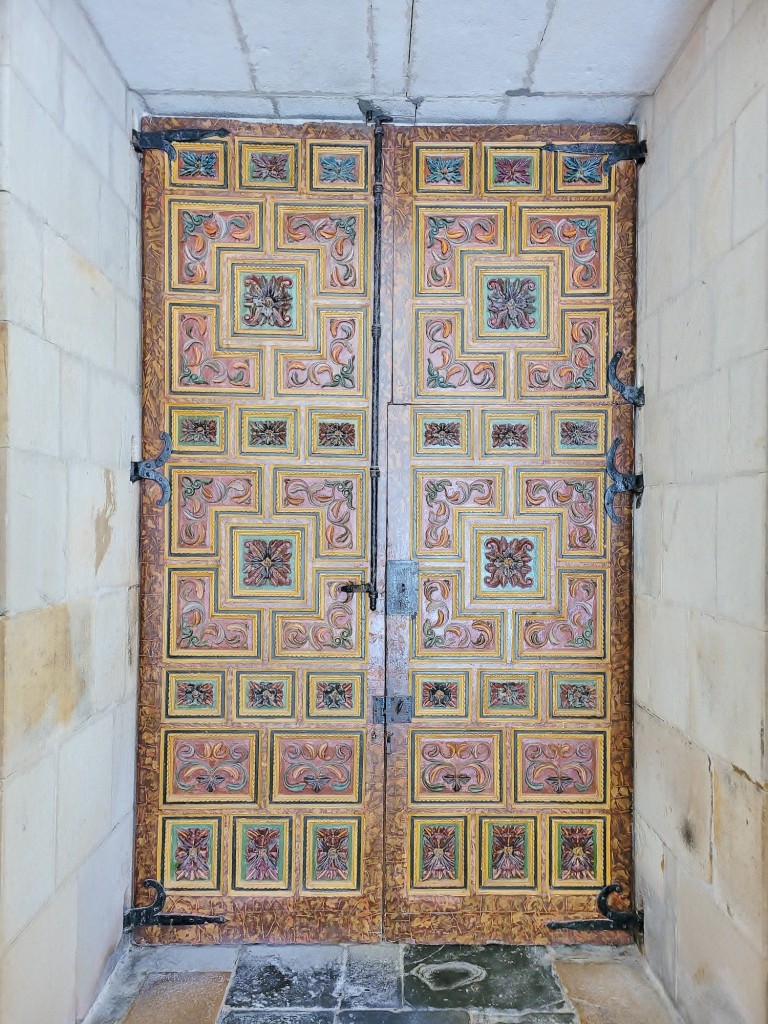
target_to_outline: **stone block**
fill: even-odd
[[[662,514],[663,553],[662,558],[662,592],[665,600],[714,613],[716,588],[716,546],[714,542],[716,527],[716,492],[714,488],[702,485],[690,485],[679,487],[667,487],[664,492]]]
[[[109,958],[122,938],[122,917],[128,891],[130,887],[133,849],[133,822],[126,818],[94,851],[77,872],[77,916],[76,993],[78,1018],[84,1017],[97,995]]]
[[[705,50],[707,60],[711,61],[714,55],[730,32],[733,24],[733,0],[714,0],[704,16]]]
[[[698,87],[698,80],[704,69],[706,60],[705,31],[703,23],[699,21],[677,54],[669,54],[673,59],[658,85],[654,97],[655,107],[662,120],[667,120],[684,98],[692,94]]]
[[[4,136],[8,156],[4,176],[5,188],[44,220],[50,218],[51,198],[60,191],[61,171],[60,158],[64,135],[54,118],[45,110],[13,70],[9,68],[4,87],[8,105]],[[57,154],[57,161],[50,160],[51,151]],[[25,154],[20,160],[18,154]]]
[[[752,99],[743,110],[736,121],[734,131],[733,243],[737,244],[765,224],[768,217],[768,147],[765,143],[768,120],[768,86],[764,86]],[[765,43],[768,49],[768,36]]]
[[[91,442],[92,457],[100,465],[113,467],[117,469],[124,468],[130,460],[131,438],[140,436],[140,398],[137,385],[131,386],[111,374],[97,371],[91,374],[89,402],[93,424],[98,424],[98,429],[94,430]]]
[[[701,746],[746,772],[753,778],[760,778],[762,770],[762,747],[765,724],[765,672],[766,632],[725,620],[693,612],[691,616],[690,650],[691,736]]]
[[[49,754],[27,769],[18,771],[6,778],[3,785],[2,830],[4,841],[0,890],[0,918],[3,944],[10,944],[22,930],[40,911],[54,891],[54,877],[56,773],[55,756]]]
[[[110,130],[110,183],[117,196],[126,205],[133,215],[138,215],[140,207],[140,180],[141,164],[131,144],[130,125],[123,123],[114,123]]]
[[[43,303],[47,336],[55,344],[67,351],[87,358],[102,366],[112,366],[114,361],[115,307],[113,288],[97,266],[53,232],[47,231],[44,240],[44,266]]]
[[[62,743],[58,766],[57,837],[56,859],[57,881],[61,882],[90,855],[109,833],[111,822],[113,717],[109,712],[91,719]]]
[[[73,879],[61,887],[27,927],[4,952],[0,964],[0,1020],[13,1024],[38,1024],[70,1024],[75,1018],[75,967],[76,939],[72,925],[77,911],[77,893]]]
[[[110,115],[97,90],[81,68],[69,55],[65,55],[63,69],[64,130],[69,138],[94,166],[101,180],[108,180],[110,172],[110,138],[111,120]]]
[[[133,821],[136,768],[136,719],[135,678],[132,678],[133,694],[115,709],[112,757],[112,792],[111,797],[112,807],[111,822],[114,827],[124,820]]]
[[[635,885],[636,900],[644,911],[644,928],[643,951],[652,969],[669,995],[674,996],[676,979],[675,897],[677,882],[677,863],[675,858],[656,833],[639,813],[634,816],[634,851],[636,878]]]
[[[654,601],[644,596],[636,594],[634,604],[634,635],[633,639],[634,663],[633,696],[636,703],[648,708],[650,703],[651,683],[651,623],[654,605]]]
[[[707,879],[711,876],[711,784],[709,759],[706,753],[688,741],[683,734],[642,709],[637,709],[635,731],[635,802],[637,811],[678,859],[696,871],[700,877]]]
[[[39,335],[43,335],[43,325],[41,300],[42,288],[42,247],[41,222],[9,193],[0,193],[0,238],[2,242],[0,258],[0,308],[3,318]]]
[[[99,244],[98,265],[108,280],[118,287],[124,287],[128,264],[128,257],[126,241],[130,214],[127,206],[107,183],[102,183],[99,194]]]
[[[663,303],[683,289],[690,278],[691,256],[690,234],[688,229],[692,215],[691,202],[692,190],[688,182],[684,182],[671,192],[666,202],[656,210],[645,227],[648,256],[648,274],[647,289],[650,297],[646,308],[648,312],[653,312]],[[662,336],[661,345],[666,342]]]
[[[748,472],[764,472],[768,466],[768,403],[766,399],[766,381],[768,377],[768,351],[764,350],[731,366],[728,372],[729,380],[728,404],[730,429],[729,436],[728,461],[731,473]]]
[[[677,438],[675,454],[675,471],[674,480],[683,484],[705,482],[712,486],[720,478],[732,471],[732,462],[724,440],[729,434],[730,412],[727,373],[723,370],[692,381],[673,394],[673,407],[675,411],[675,427]]]
[[[767,312],[766,285],[768,278],[768,228],[762,227],[729,251],[708,275],[708,285],[714,297],[715,310],[714,331],[714,366],[724,366],[744,356],[754,354],[765,349],[768,344],[766,333]]]
[[[689,175],[695,175],[702,160],[706,160],[708,152],[716,136],[716,67],[713,61],[705,69],[688,94],[684,94],[669,121],[669,130],[667,138],[668,152],[668,166],[671,187],[676,186],[679,181]]]
[[[713,806],[713,881],[718,900],[746,934],[751,936],[756,948],[768,954],[768,824],[768,802],[765,789],[726,763],[715,762],[713,774],[714,787]]]
[[[691,253],[691,270],[694,275],[701,275],[711,261],[720,259],[731,246],[732,225],[733,169],[733,130],[729,127],[707,151],[706,159],[698,165],[699,173],[684,185],[691,191],[691,218],[692,230]],[[685,227],[682,223],[677,229],[685,234]]]
[[[717,610],[727,619],[760,629],[766,628],[766,491],[768,480],[766,474],[727,478],[719,483],[717,493]]]
[[[685,289],[674,296],[660,311],[660,336],[663,341],[660,345],[659,384],[661,391],[670,391],[689,384],[693,375],[703,375],[711,364],[712,336],[712,307],[714,303],[714,296],[701,280],[694,280]]]
[[[61,88],[62,54],[59,40],[49,21],[35,0],[8,0],[8,32],[10,40],[10,62],[16,73],[37,100],[55,120],[60,121],[62,114],[62,92]]]
[[[635,595],[644,595],[651,598],[659,598],[661,594],[661,576],[663,541],[661,519],[663,492],[661,487],[646,485],[641,512],[635,515],[634,524],[634,583]],[[643,455],[643,466],[648,458],[644,453],[643,446],[638,445],[638,452]]]
[[[678,938],[677,989],[678,1007],[685,1018],[698,1024],[754,1024],[765,1020],[768,1009],[767,961],[717,903],[711,888],[681,870],[676,901]]]
[[[6,610],[15,613],[62,600],[65,593],[65,555],[66,523],[59,502],[51,500],[57,494],[61,500],[66,493],[66,468],[55,458],[38,453],[13,451],[8,454],[7,470],[6,531]]]
[[[91,612],[89,601],[45,606],[4,619],[5,644],[4,771],[9,774],[39,759],[45,751],[52,749],[62,732],[74,730],[90,714]]]
[[[93,685],[94,709],[100,710],[123,701],[126,691],[128,667],[129,593],[126,587],[114,590],[100,591],[93,597],[94,611],[94,660]]]
[[[59,437],[61,448],[61,455],[63,459],[88,460],[91,436],[93,431],[89,408],[89,365],[85,359],[61,351],[60,356],[60,376],[61,388],[59,402],[60,414]]]
[[[689,612],[686,606],[655,602],[652,612],[649,631],[650,661],[648,707],[656,716],[686,733],[688,727],[689,707]]]
[[[717,56],[718,91],[717,98],[717,134],[725,132],[756,93],[768,83],[768,64],[765,59],[765,54],[768,49],[768,6],[761,0],[755,0],[741,16],[741,11],[734,11],[734,27],[722,44]]]
[[[35,452],[57,457],[60,448],[59,432],[60,358],[58,350],[52,345],[21,327],[8,323],[0,334],[0,341],[5,340],[5,358],[9,383],[7,406],[9,444],[17,450]]]
[[[135,387],[139,385],[141,378],[141,345],[142,337],[141,310],[138,301],[119,290],[115,292],[116,310],[115,371],[124,380]]]

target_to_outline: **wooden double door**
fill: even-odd
[[[631,518],[619,498],[616,524],[604,512],[606,452],[617,437],[632,460],[632,408],[607,386],[608,361],[621,348],[630,374],[634,349],[634,166],[545,149],[547,143],[632,140],[629,130],[602,127],[383,128],[380,296],[382,331],[374,331],[374,128],[331,125],[284,126],[205,122],[228,133],[144,156],[144,452],[155,455],[162,431],[171,435],[167,505],[149,483],[142,496],[142,617],[136,882],[159,877],[175,909],[226,916],[226,922],[175,934],[193,941],[548,941],[547,921],[594,915],[594,893],[609,881],[630,883]],[[376,609],[361,586],[370,581],[374,518],[378,527]],[[380,479],[371,465],[373,433],[378,436]],[[153,131],[192,124],[151,118]]]

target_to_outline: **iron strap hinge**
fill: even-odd
[[[624,930],[636,933],[643,933],[644,921],[643,911],[633,908],[625,911],[615,909],[609,905],[609,896],[614,893],[622,893],[622,886],[617,883],[612,883],[602,888],[596,898],[598,912],[604,916],[600,918],[581,920],[555,921],[546,923],[547,929],[555,930],[590,931],[613,930]]]
[[[124,918],[123,929],[127,930],[139,926],[172,926],[181,927],[213,923],[223,923],[228,919],[221,915],[203,915],[183,913],[162,913],[166,898],[166,892],[161,883],[154,879],[145,879],[143,883],[144,887],[154,889],[156,896],[152,903],[146,906],[130,908],[124,912]]]
[[[161,495],[155,503],[160,506],[167,504],[171,496],[171,489],[168,480],[158,471],[163,467],[170,457],[172,446],[172,440],[168,432],[161,432],[160,437],[163,447],[159,455],[152,459],[131,462],[130,477],[131,482],[136,482],[143,479],[154,481],[161,488]]]
[[[645,395],[643,385],[639,386],[631,385],[622,381],[618,376],[617,369],[623,354],[623,350],[618,349],[610,361],[608,367],[607,376],[609,385],[628,403],[633,405],[637,408],[641,408],[645,403]]]
[[[621,444],[621,438],[615,438],[606,456],[606,474],[612,482],[605,491],[604,502],[605,511],[610,519],[616,523],[620,523],[621,519],[614,508],[614,499],[618,493],[629,493],[636,497],[636,507],[640,507],[644,490],[644,473],[625,473],[618,470],[615,463],[616,452]]]
[[[182,128],[157,131],[132,131],[132,140],[133,148],[139,153],[149,150],[163,150],[171,160],[175,159],[177,154],[173,142],[196,142],[212,137],[224,137],[229,135],[229,130],[221,128],[217,129]]]
[[[624,161],[632,161],[642,166],[647,156],[647,144],[645,140],[632,143],[586,143],[558,144],[550,143],[545,145],[544,150],[552,152],[558,152],[571,155],[598,156],[605,156],[604,170],[608,170],[617,163]]]
[[[413,713],[413,697],[404,695],[388,696],[376,696],[373,700],[373,724],[408,723],[412,721]]]

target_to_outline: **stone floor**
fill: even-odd
[[[383,944],[374,946],[198,947],[180,946],[130,947],[115,969],[85,1024],[677,1024],[677,1019],[651,979],[642,957],[634,947],[615,949],[579,946],[553,948],[526,946],[430,946]]]

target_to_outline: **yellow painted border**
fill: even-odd
[[[536,718],[538,713],[538,672],[511,672],[487,670],[482,670],[479,676],[479,713],[481,718],[503,718],[507,720],[514,720],[518,718]],[[494,707],[490,702],[490,683],[496,680],[513,680],[522,679],[527,682],[527,690],[528,700],[525,707]]]
[[[413,815],[409,819],[408,841],[409,845],[410,887],[416,889],[442,890],[452,892],[458,889],[467,890],[467,865],[468,855],[467,844],[468,820],[466,816],[454,817],[430,817]],[[455,829],[455,853],[456,877],[452,880],[439,879],[427,880],[422,879],[422,841],[423,830],[430,827],[450,827]]]
[[[365,734],[362,730],[326,731],[325,729],[301,730],[295,728],[288,730],[273,730],[270,735],[270,802],[274,804],[335,805],[360,803],[366,791],[365,748]],[[329,740],[339,740],[352,747],[353,753],[350,763],[353,768],[351,789],[349,793],[343,794],[316,792],[311,789],[304,792],[279,793],[278,781],[280,770],[279,743],[282,738],[299,748],[304,741],[322,745]]]
[[[266,891],[276,894],[289,893],[292,888],[292,874],[294,850],[293,843],[293,818],[278,816],[269,817],[235,816],[232,822],[232,890],[237,891]],[[243,832],[250,827],[267,828],[271,826],[279,827],[282,831],[283,857],[282,872],[277,880],[247,880],[242,876],[241,867]]]
[[[222,817],[218,816],[214,817],[188,816],[163,816],[158,821],[160,835],[158,845],[158,877],[167,891],[220,891]],[[194,827],[211,828],[211,848],[209,853],[211,868],[211,879],[207,881],[203,880],[173,880],[173,851],[170,839],[174,825],[182,827]]]
[[[207,188],[226,189],[228,185],[228,150],[226,141],[201,141],[189,143],[177,142],[172,143],[178,155],[175,159],[169,159],[166,164],[166,187],[172,187],[188,189],[203,189]],[[209,178],[189,177],[181,175],[182,154],[190,151],[218,154],[218,173],[213,177]]]
[[[315,892],[353,893],[359,891],[361,870],[362,842],[365,824],[363,818],[358,816],[339,818],[326,816],[322,817],[305,817],[304,822],[304,864],[303,891]],[[313,838],[316,828],[331,828],[340,826],[350,828],[349,879],[319,880],[313,878],[312,865],[314,859]]]
[[[271,671],[263,672],[255,668],[254,670],[237,670],[236,675],[236,714],[238,718],[277,719],[292,718],[294,714],[294,698],[296,683],[296,673],[292,671],[275,672]],[[278,679],[284,682],[285,706],[281,708],[248,708],[246,694],[248,685],[254,677],[264,680]]]
[[[279,140],[266,140],[257,142],[249,140],[237,139],[238,177],[237,188],[244,190],[274,190],[296,191],[298,184],[299,150],[300,142],[290,142]],[[269,155],[288,155],[288,181],[251,180],[247,172],[249,162],[252,154],[260,152]]]
[[[608,841],[610,829],[610,815],[590,817],[578,817],[550,816],[548,824],[549,848],[549,888],[560,890],[594,890],[602,888],[610,876],[610,845]],[[595,863],[597,876],[593,879],[563,879],[558,871],[560,827],[565,826],[579,826],[596,827],[597,844]]]
[[[411,671],[411,689],[414,705],[414,713],[415,717],[434,718],[467,718],[469,675],[469,671],[447,672],[438,670],[434,672],[424,671]],[[457,687],[457,708],[431,707],[425,705],[423,697],[423,687],[428,681],[456,683]]]
[[[412,728],[409,735],[409,763],[410,799],[413,804],[435,803],[486,804],[503,803],[505,798],[505,754],[504,731],[500,729],[458,728],[454,726],[439,730]],[[422,763],[422,743],[429,743],[430,739],[436,743],[476,744],[482,742],[489,743],[491,747],[490,763],[493,771],[493,788],[490,792],[484,788],[482,793],[472,793],[464,790],[453,793],[444,791],[432,794],[420,787]]]
[[[544,803],[552,805],[563,804],[601,804],[606,803],[607,755],[609,731],[592,729],[576,731],[533,730],[514,730],[515,786],[515,802],[521,804]],[[595,796],[577,792],[567,792],[560,794],[550,792],[532,793],[523,793],[524,773],[522,746],[522,739],[541,739],[542,743],[567,741],[576,744],[585,738],[595,739],[595,775],[597,786]]]
[[[492,817],[480,816],[478,821],[479,843],[479,887],[483,889],[504,890],[536,890],[538,886],[539,855],[537,838],[538,832],[538,819],[534,817],[519,816],[509,817]],[[525,832],[527,871],[523,877],[510,879],[493,879],[492,868],[489,862],[490,851],[492,847],[492,830],[494,825],[524,826]]]
[[[213,804],[252,803],[256,801],[259,733],[228,729],[208,730],[177,729],[161,728],[161,748],[163,752],[163,777],[162,781],[163,803],[168,805],[179,804]],[[236,793],[216,792],[206,796],[183,793],[173,793],[170,788],[173,774],[173,751],[175,742],[182,743],[186,739],[204,739],[213,746],[217,738],[223,736],[236,738],[248,747],[248,783],[246,788]]]

